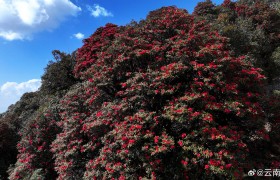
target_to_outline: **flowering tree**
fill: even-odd
[[[57,117],[55,121],[46,119],[39,124],[35,124],[40,130],[33,129],[31,134],[27,134],[19,145],[20,153],[16,166],[10,173],[11,179],[15,179],[33,174],[47,177],[49,171],[45,159],[55,158],[54,164],[58,177],[54,173],[51,178],[64,179],[166,179],[222,178],[240,177],[256,164],[250,156],[252,151],[250,145],[260,141],[268,141],[268,137],[264,129],[264,118],[263,111],[259,103],[259,98],[262,94],[261,85],[265,77],[260,73],[260,69],[252,67],[247,56],[236,57],[227,48],[227,39],[219,35],[216,31],[212,31],[204,21],[197,21],[184,10],[173,7],[165,7],[158,10],[152,11],[145,20],[120,27],[110,23],[100,28],[90,37],[84,41],[84,45],[77,51],[77,60],[74,70],[75,77],[83,80],[71,88],[59,102],[59,111],[54,113],[50,117]],[[54,131],[43,128],[50,126],[58,130]],[[50,133],[52,138],[47,138],[43,135]],[[46,140],[45,144],[40,141],[41,137]]]
[[[60,179],[82,178],[91,179],[139,179],[143,178],[160,179],[171,177],[178,179],[189,177],[228,177],[240,175],[250,167],[252,161],[247,158],[250,153],[248,146],[254,140],[254,136],[265,140],[267,137],[263,128],[262,110],[257,99],[261,95],[260,86],[264,76],[260,74],[260,69],[252,67],[245,56],[235,57],[228,50],[226,45],[227,39],[214,32],[203,22],[195,22],[192,17],[185,11],[171,6],[150,12],[146,20],[122,27],[110,24],[98,29],[92,36],[84,41],[84,46],[78,50],[77,61],[75,72],[76,77],[83,79],[83,83],[75,90],[68,93],[62,103],[64,110],[61,125],[63,131],[52,144],[56,159],[56,167]]]
[[[241,0],[235,1],[226,0],[219,6],[211,7],[209,2],[198,4],[193,13],[197,19],[204,19],[213,24],[212,28],[217,30],[224,36],[229,38],[230,48],[238,55],[246,54],[250,56],[250,60],[255,66],[263,69],[263,73],[267,76],[265,88],[267,90],[267,94],[263,96],[260,104],[262,105],[266,118],[266,131],[269,131],[269,137],[272,141],[266,142],[258,141],[258,143],[254,142],[250,145],[251,158],[255,161],[254,163],[263,168],[270,167],[272,162],[273,167],[280,167],[279,158],[280,154],[278,150],[279,144],[277,132],[279,128],[279,98],[273,93],[279,83],[277,80],[280,76],[279,65],[279,57],[278,55],[280,42],[279,35],[280,15],[275,5],[280,3],[264,0]],[[213,11],[205,11],[209,6],[215,10]],[[212,15],[214,11],[216,14]]]
[[[271,84],[274,78],[280,77],[279,65],[278,60],[275,56],[279,50],[280,42],[279,36],[280,30],[279,31],[280,21],[280,14],[275,7],[277,3],[273,5],[272,1],[260,0],[240,0],[236,1],[226,0],[219,6],[214,6],[210,0],[205,2],[198,3],[194,10],[193,14],[196,19],[203,19],[212,24],[212,28],[218,30],[221,35],[229,38],[229,44],[231,45],[231,49],[238,55],[242,55],[246,54],[252,56],[251,61],[255,66],[263,69],[269,84]]]
[[[18,179],[31,179],[35,180],[50,179],[54,179],[57,175],[54,168],[54,164],[53,155],[50,150],[50,146],[51,142],[55,139],[56,135],[60,132],[60,130],[56,123],[59,121],[59,115],[57,111],[57,104],[55,104],[53,100],[49,107],[46,107],[46,109],[39,113],[35,119],[29,122],[25,129],[23,129],[20,133],[22,137],[20,141],[17,145],[17,148],[19,152],[15,166],[10,169],[10,174],[9,179],[15,180]]]

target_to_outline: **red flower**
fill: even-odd
[[[179,110],[175,110],[175,112],[180,114],[181,113],[184,111],[181,109],[177,109]]]
[[[104,114],[100,111],[96,113],[96,117],[99,117],[103,115]]]
[[[159,136],[155,136],[154,138],[154,142],[157,143],[158,143]]]
[[[39,146],[38,149],[40,152],[43,148],[43,146]]]
[[[184,160],[181,160],[181,164],[185,166],[189,163],[188,162]]]
[[[136,141],[134,139],[130,139],[129,142],[129,144],[132,144]]]
[[[202,113],[198,112],[195,112],[191,115],[194,117],[196,117],[200,115]]]
[[[227,114],[229,114],[231,111],[232,110],[226,109],[223,111]]]
[[[125,180],[126,179],[125,176],[121,175],[119,178],[119,180]]]
[[[230,169],[232,166],[232,164],[226,164],[225,168],[226,166],[226,169]]]
[[[124,88],[128,85],[126,83],[121,83],[122,88]]]

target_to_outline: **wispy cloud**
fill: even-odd
[[[1,37],[7,40],[29,39],[33,33],[46,30],[50,30],[57,27],[67,16],[76,16],[77,12],[81,11],[81,8],[75,5],[69,0],[0,0],[0,37]]]
[[[97,17],[103,16],[108,17],[108,16],[112,16],[114,15],[103,7],[99,6],[98,4],[94,4],[93,7],[88,6],[88,10],[89,10],[92,16]]]
[[[13,82],[7,82],[1,86],[0,87],[0,113],[1,113],[7,110],[8,106],[9,106],[19,100],[22,95],[27,92],[33,92],[37,90],[41,85],[41,80],[39,79],[33,79],[28,81],[19,83]]]
[[[83,39],[84,38],[84,34],[83,34],[79,32],[79,33],[74,34],[74,37],[78,39]]]

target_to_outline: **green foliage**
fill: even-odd
[[[0,153],[5,155],[0,156],[0,174],[3,179],[7,179],[8,174],[6,172],[11,164],[15,164],[18,152],[17,149],[17,144],[20,139],[20,135],[19,134],[24,128],[27,123],[34,118],[37,110],[42,104],[44,98],[40,97],[38,92],[32,92],[30,93],[25,93],[21,98],[16,104],[9,107],[9,110],[0,117]]]
[[[57,176],[54,167],[54,162],[52,158],[53,154],[50,150],[50,145],[60,131],[56,123],[59,121],[58,103],[58,99],[52,99],[47,103],[48,107],[42,113],[38,113],[36,117],[28,122],[29,123],[25,125],[25,129],[23,130],[21,140],[18,142],[17,147],[19,154],[17,157],[17,161],[14,167],[9,168],[9,179],[52,179]]]
[[[195,8],[193,14],[197,16],[202,16],[207,17],[205,16],[216,14],[217,12],[215,8],[215,6],[212,2],[211,0],[208,0],[204,2],[199,2]]]
[[[41,79],[42,79],[41,91],[45,93],[46,94],[53,94],[62,90],[68,89],[69,87],[77,82],[77,79],[75,79],[72,72],[75,64],[75,52],[70,55],[59,51],[54,49],[53,53],[54,59],[55,57],[56,62],[50,61],[46,68],[45,67],[45,72]]]
[[[8,175],[6,171],[10,165],[11,164],[15,163],[16,159],[17,153],[16,145],[18,140],[20,139],[15,130],[15,128],[11,127],[10,121],[11,121],[10,117],[4,117],[6,118],[1,118],[0,125],[0,155],[1,153],[0,162],[0,178],[3,179],[7,179]]]
[[[33,174],[30,175],[30,177],[27,177],[29,178],[25,180],[44,180],[45,178],[46,177],[42,174],[45,174],[41,171],[44,171],[42,169],[38,169],[34,171]]]
[[[280,138],[279,134],[280,128],[280,110],[279,112],[280,106],[280,93],[276,93],[280,91],[279,90],[274,90],[274,92],[272,95],[268,95],[263,98],[264,110],[266,114],[267,122],[266,128],[269,132],[269,136],[271,140],[269,144],[261,144],[257,147],[258,149],[263,148],[265,148],[269,154],[268,158],[269,157],[271,164],[270,166],[273,168],[279,168],[280,166],[280,160],[279,162],[280,156]],[[278,89],[279,89],[280,85],[279,80],[278,83]],[[263,155],[260,155],[259,158],[263,158]]]
[[[274,2],[270,5],[271,7],[271,8],[275,9],[278,13],[279,15],[280,13],[280,2],[276,2],[278,1]]]
[[[280,46],[278,47],[277,47],[273,53],[271,58],[276,65],[279,66],[280,66]]]

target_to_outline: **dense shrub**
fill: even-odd
[[[0,179],[7,179],[8,175],[6,171],[10,165],[16,162],[17,151],[16,146],[17,142],[19,139],[19,137],[16,132],[15,129],[10,122],[11,121],[11,117],[4,117],[6,118],[1,118],[0,125],[0,152],[1,156],[0,161]]]
[[[7,112],[3,113],[0,119],[0,155],[1,153],[0,160],[0,177],[3,179],[7,179],[8,174],[7,173],[8,167],[16,162],[18,152],[17,149],[17,143],[20,139],[19,133],[25,126],[25,124],[35,117],[36,112],[42,103],[43,98],[40,98],[38,92],[32,92],[30,93],[25,93],[21,98],[16,104],[10,106]]]
[[[211,0],[207,0],[203,2],[199,2],[196,6],[193,13],[196,16],[203,16],[205,17],[209,15],[210,14],[215,14],[216,10],[215,12],[215,6],[212,2]]]
[[[155,179],[221,179],[242,178],[251,169],[279,167],[277,142],[269,138],[278,138],[279,122],[279,99],[264,96],[263,82],[265,78],[260,69],[253,66],[250,56],[238,56],[244,52],[233,53],[228,43],[233,41],[220,35],[216,30],[205,21],[197,17],[209,14],[226,25],[237,22],[236,2],[226,1],[216,10],[210,0],[196,8],[196,16],[191,16],[184,10],[173,7],[166,7],[150,12],[146,19],[123,26],[111,24],[98,28],[92,36],[84,40],[84,45],[72,56],[55,50],[54,55],[57,62],[49,64],[42,78],[43,84],[40,90],[41,95],[50,95],[44,105],[40,104],[35,117],[26,124],[21,132],[21,139],[17,146],[19,153],[16,164],[9,170],[9,178],[13,180],[18,179]],[[249,27],[244,27],[255,33],[255,24],[251,18]],[[278,50],[270,57],[277,58]],[[234,27],[234,32],[243,37]],[[267,31],[260,29],[260,34]]]
[[[259,140],[267,141],[267,135],[263,129],[264,121],[262,109],[258,101],[261,91],[261,82],[264,78],[259,69],[253,67],[245,56],[235,58],[228,50],[226,45],[227,39],[220,36],[217,32],[213,31],[203,22],[195,22],[192,17],[185,11],[171,6],[150,12],[146,20],[123,27],[110,24],[100,28],[89,38],[84,41],[84,46],[78,50],[77,61],[75,68],[76,77],[82,78],[84,82],[68,93],[61,102],[62,110],[61,114],[63,121],[59,124],[63,130],[52,144],[52,148],[56,158],[56,169],[59,175],[59,179],[77,179],[81,178],[90,179],[137,179],[141,178],[162,179],[173,177],[173,179],[191,178],[222,177],[242,176],[250,167],[255,166],[253,159],[248,159],[250,152],[248,145]]]
[[[14,167],[10,168],[10,174],[9,179],[15,180],[16,179],[32,179],[36,180],[41,179],[54,179],[57,175],[54,168],[54,164],[53,155],[50,149],[50,145],[60,131],[60,129],[56,123],[60,120],[58,107],[56,102],[53,99],[46,108],[40,113],[39,112],[35,119],[29,121],[25,128],[20,132],[21,136],[21,140],[18,142],[17,147],[19,154],[17,157],[17,161]]]
[[[270,161],[266,163],[267,168],[269,166],[276,169],[280,167],[280,137],[279,133],[280,129],[280,110],[279,112],[280,106],[280,93],[276,93],[265,98],[265,104],[264,108],[268,122],[266,126],[269,132],[269,136],[271,140],[267,147],[265,151],[270,154],[264,158]],[[263,155],[262,154],[259,158],[261,159]],[[264,148],[264,144],[262,144],[262,148]],[[270,163],[272,164],[267,164]]]
[[[277,139],[279,138],[276,132],[279,130],[279,98],[272,94],[276,87],[279,87],[279,81],[277,81],[280,76],[279,55],[280,31],[279,33],[280,22],[279,5],[279,1],[269,0],[243,0],[235,1],[225,0],[221,6],[216,6],[212,9],[216,12],[215,16],[209,12],[202,15],[196,14],[196,19],[203,19],[212,24],[212,28],[217,30],[224,36],[228,37],[229,39],[230,48],[234,51],[236,55],[242,55],[246,54],[251,57],[250,60],[256,67],[262,68],[264,73],[267,77],[265,89],[267,90],[267,94],[263,96],[260,104],[263,108],[266,118],[266,131],[269,131],[270,142],[259,141],[258,143],[255,142],[250,145],[251,152],[250,157],[258,164],[264,168],[271,166],[270,162],[273,162],[273,167],[280,167],[279,158],[280,152],[276,149],[279,149],[280,143]]]
[[[221,35],[229,38],[229,43],[231,48],[235,53],[237,55],[248,55],[252,57],[251,61],[255,66],[263,69],[268,79],[268,83],[272,83],[273,79],[280,76],[279,65],[273,55],[277,53],[277,49],[280,45],[280,14],[277,10],[279,3],[271,1],[261,0],[243,0],[237,1],[225,0],[221,5],[213,7],[212,1],[208,1],[200,3],[196,6],[194,13],[195,17],[200,20],[203,19],[212,24],[212,28],[218,30]]]

